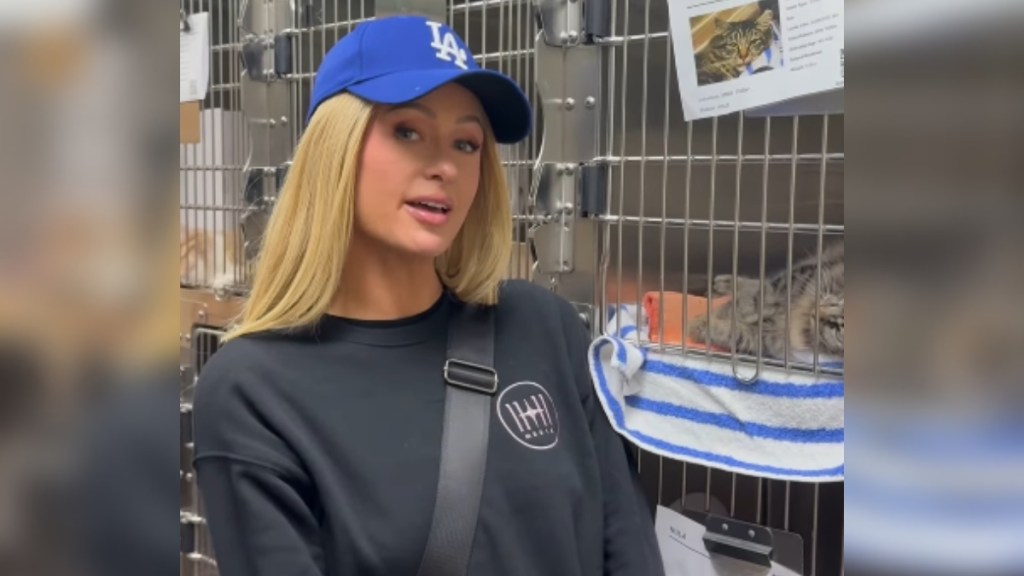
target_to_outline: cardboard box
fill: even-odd
[[[192,101],[179,104],[179,142],[182,144],[194,144],[200,142],[200,101]]]

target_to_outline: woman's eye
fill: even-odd
[[[395,136],[401,140],[414,141],[419,139],[419,134],[414,130],[403,126],[399,126],[395,128]]]
[[[480,149],[480,145],[472,141],[466,140],[460,140],[456,142],[456,148],[461,151],[467,153],[475,153]]]

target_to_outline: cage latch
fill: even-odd
[[[703,538],[706,550],[710,553],[723,555],[764,567],[771,567],[774,545],[773,535],[770,529],[762,526],[719,516],[709,513],[705,522],[705,534]]]
[[[241,51],[242,66],[248,78],[254,81],[265,82],[272,82],[285,77],[293,72],[292,60],[295,31],[291,30],[284,30],[274,35],[250,35],[243,40]]]
[[[276,35],[274,38],[273,50],[274,54],[274,70],[277,77],[280,78],[293,72],[292,63],[293,45],[296,36],[289,31],[285,31]]]
[[[582,165],[580,172],[580,206],[579,215],[583,218],[593,218],[605,215],[607,208],[607,200],[609,165],[605,162],[597,162]]]
[[[611,36],[611,17],[612,9],[610,0],[586,0],[584,7],[585,15],[585,34],[584,41],[589,43],[594,41],[594,38],[605,37]]]

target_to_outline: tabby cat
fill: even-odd
[[[844,244],[840,242],[824,248],[822,252],[820,294],[818,290],[818,270],[816,254],[794,263],[791,278],[791,303],[788,333],[786,328],[787,274],[783,270],[766,279],[763,312],[760,303],[760,280],[744,277],[736,277],[736,297],[711,312],[710,319],[703,315],[690,324],[689,333],[694,340],[731,350],[734,344],[738,353],[754,355],[758,353],[759,323],[763,316],[761,345],[763,356],[783,360],[788,341],[790,359],[800,362],[812,363],[816,344],[820,363],[841,362],[844,352]],[[733,296],[733,275],[720,275],[713,279],[713,296]],[[733,309],[736,313],[736,330],[733,334]]]
[[[758,17],[742,21],[728,22],[715,18],[716,32],[706,46],[695,54],[698,84],[702,86],[738,78],[746,66],[753,62],[771,46],[773,38],[772,20],[775,14],[770,8],[762,11]]]

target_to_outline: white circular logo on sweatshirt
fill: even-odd
[[[531,449],[543,450],[553,448],[558,441],[559,425],[557,413],[553,400],[546,390],[535,382],[518,382],[503,390],[497,400],[497,410],[500,419],[506,430],[518,441]]]

